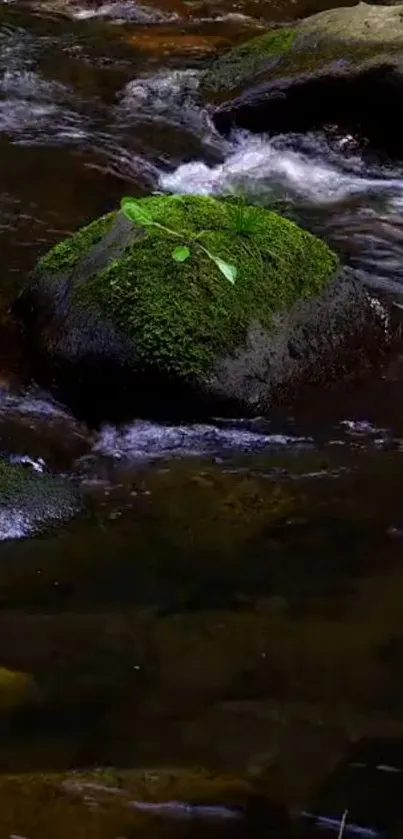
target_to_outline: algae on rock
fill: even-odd
[[[39,474],[31,469],[20,464],[11,464],[4,460],[0,459],[0,539],[18,538],[31,535],[56,521],[64,521],[69,518],[80,509],[81,503],[79,491],[73,483],[56,476],[45,474]]]
[[[204,75],[201,84],[201,91],[204,98],[214,99],[214,101],[227,98],[228,94],[251,81],[255,81],[262,73],[272,70],[278,63],[283,55],[292,48],[297,33],[294,28],[285,28],[268,32],[253,38],[246,42],[234,47],[214,60]]]
[[[133,225],[120,212],[104,217],[56,247],[40,261],[22,301],[23,311],[35,347],[40,350],[45,361],[57,364],[59,374],[62,367],[69,366],[76,385],[87,366],[88,379],[93,385],[98,362],[99,381],[106,385],[105,363],[112,379],[114,367],[124,369],[124,384],[119,390],[127,395],[130,387],[139,395],[166,386],[174,394],[176,389],[189,389],[203,399],[211,396],[212,382],[219,365],[244,347],[251,324],[257,323],[270,333],[275,315],[288,311],[298,302],[316,297],[329,287],[336,274],[339,261],[326,244],[286,219],[261,208],[253,208],[253,225],[247,235],[237,229],[234,203],[207,197],[153,196],[140,201],[155,221],[179,232],[185,245],[203,231],[201,242],[208,251],[237,267],[236,285],[229,284],[202,248],[193,247],[191,258],[180,264],[172,260],[172,249],[181,239],[158,227],[140,228]]]
[[[378,129],[376,123],[386,119],[394,132],[396,110],[399,106],[403,79],[403,35],[401,29],[403,6],[384,7],[360,3],[353,7],[331,9],[306,18],[294,27],[269,32],[235,47],[212,62],[200,83],[203,100],[221,106],[216,115],[218,129],[227,130],[233,124],[259,131],[270,130],[277,132],[289,130],[304,131],[329,121],[348,128],[363,123],[365,136],[371,137],[371,129],[376,133]],[[368,109],[368,95],[372,105]]]

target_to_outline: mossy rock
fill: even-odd
[[[53,523],[67,520],[80,509],[81,503],[79,492],[73,483],[56,476],[34,472],[31,468],[18,464],[11,464],[0,458],[0,540],[25,537],[32,535]]]
[[[237,90],[250,83],[254,83],[261,74],[266,73],[278,65],[282,56],[292,48],[297,34],[295,28],[285,28],[267,32],[235,47],[214,60],[204,75],[201,84],[201,91],[203,98],[213,102],[225,100]]]
[[[35,375],[46,384],[55,379],[62,388],[56,393],[71,402],[74,410],[102,418],[137,413],[189,414],[220,409],[262,410],[271,404],[276,392],[285,390],[305,376],[312,377],[313,367],[324,365],[323,352],[329,352],[329,334],[340,344],[340,328],[327,322],[333,303],[324,306],[317,323],[310,303],[335,294],[338,260],[325,243],[275,213],[259,208],[243,208],[248,217],[248,232],[239,231],[239,206],[233,202],[204,197],[154,196],[140,201],[155,222],[175,230],[176,236],[159,227],[138,228],[121,213],[105,216],[55,248],[41,260],[17,308],[24,321],[31,355],[39,360]],[[349,286],[349,302],[337,300],[337,317],[346,319],[342,340],[345,349],[346,336],[357,333],[357,317],[365,321],[367,308],[358,289]],[[205,250],[237,267],[237,280],[231,285]],[[180,265],[171,258],[175,245],[190,244],[191,257]],[[295,366],[284,348],[297,334],[299,364]],[[312,341],[320,341],[326,328],[326,345],[312,358]],[[191,240],[203,231],[201,239]]]
[[[361,3],[353,7],[332,9],[309,17],[293,28],[285,28],[260,36],[234,48],[214,61],[206,72],[201,85],[202,99],[220,107],[216,117],[217,127],[226,131],[233,123],[257,130],[306,130],[327,121],[353,128],[355,121],[369,137],[376,128],[376,121],[385,123],[385,115],[391,123],[391,131],[402,89],[403,75],[403,39],[402,26],[403,6],[374,6]]]

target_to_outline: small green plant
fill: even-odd
[[[256,231],[260,217],[260,214],[258,209],[245,203],[244,197],[240,197],[234,202],[231,200],[230,204],[231,208],[231,219],[235,233],[241,236],[246,237],[252,236]]]
[[[234,285],[237,275],[237,270],[235,266],[225,261],[210,251],[202,244],[200,240],[208,231],[203,230],[198,233],[191,236],[188,244],[182,244],[175,247],[172,252],[172,257],[175,262],[182,263],[188,260],[191,256],[191,246],[199,247],[217,267],[226,279]],[[145,227],[157,227],[172,236],[177,237],[183,240],[183,234],[164,225],[154,220],[149,212],[144,207],[141,202],[131,197],[124,197],[121,202],[121,210],[132,223]]]
[[[265,270],[261,252],[253,236],[258,232],[261,221],[261,212],[259,207],[253,206],[247,204],[243,195],[233,198],[229,198],[230,214],[232,228],[235,234],[243,239],[244,246],[253,256],[257,257],[260,265],[261,277],[263,278]],[[265,249],[275,263],[278,261],[278,257],[272,250]]]

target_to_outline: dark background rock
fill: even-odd
[[[254,76],[247,73],[249,63],[240,54],[249,46],[235,47],[230,54],[219,57],[207,72],[201,88],[206,99],[219,104],[213,118],[219,130],[226,134],[234,124],[253,131],[277,133],[293,131],[302,132],[336,123],[342,131],[360,134],[376,147],[394,154],[402,153],[403,145],[396,123],[403,86],[403,6],[385,7],[361,3],[353,7],[332,9],[307,18],[298,24],[295,30],[284,29],[274,38],[278,42],[272,50],[268,45],[266,66],[264,60],[265,48],[258,48],[258,39],[250,41],[250,51],[258,50],[260,57]],[[221,93],[214,94],[214,76],[219,79],[230,60],[234,68],[235,85],[223,84]],[[286,32],[295,32],[295,39],[289,44]],[[237,53],[240,57],[238,73],[236,67]],[[247,71],[242,81],[242,64]]]

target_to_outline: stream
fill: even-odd
[[[2,455],[33,470],[67,475],[83,492],[85,510],[68,523],[35,535],[19,513],[0,517],[0,667],[31,674],[36,684],[36,703],[1,722],[0,772],[33,773],[110,765],[129,768],[203,765],[216,772],[282,771],[290,805],[299,807],[351,737],[403,734],[403,614],[401,607],[403,528],[403,356],[397,350],[376,373],[310,394],[293,413],[277,409],[270,417],[239,420],[212,418],[209,423],[166,425],[136,419],[125,425],[89,429],[25,378],[26,365],[17,334],[4,322],[0,339],[0,436]],[[236,130],[225,139],[216,132],[208,113],[197,106],[197,89],[204,60],[217,49],[258,33],[266,22],[297,14],[291,6],[247,0],[142,4],[130,0],[93,7],[78,3],[69,19],[28,3],[3,2],[0,7],[0,230],[3,306],[5,310],[40,255],[81,225],[114,208],[123,194],[141,196],[154,191],[219,195],[236,193],[282,212],[327,239],[373,293],[403,307],[403,160],[383,160],[358,138],[342,135],[335,125],[311,134],[269,137]]]

